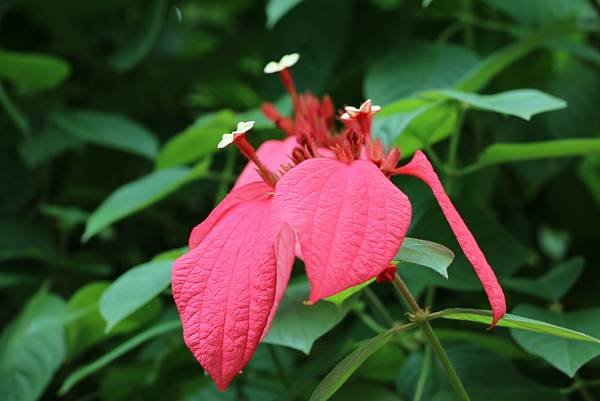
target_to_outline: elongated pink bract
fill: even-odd
[[[400,174],[413,175],[424,182],[430,187],[444,214],[460,246],[467,258],[473,266],[476,273],[481,282],[488,297],[493,313],[493,327],[502,317],[506,311],[506,306],[504,294],[500,285],[492,269],[475,239],[446,193],[438,177],[430,163],[426,157],[421,151],[417,151],[410,162],[396,171]]]
[[[172,280],[173,295],[181,318],[185,342],[206,371],[210,374],[219,389],[223,390],[251,358],[264,334],[286,287],[294,256],[293,233],[289,227],[282,222],[274,208],[272,197],[268,194],[274,189],[263,183],[256,183],[233,191],[194,232],[196,233],[189,252],[177,259],[173,267]]]
[[[386,269],[398,250],[404,238],[410,222],[411,206],[406,196],[386,178],[371,161],[357,160],[347,163],[327,158],[317,158],[305,161],[286,173],[277,184],[275,192],[275,203],[283,219],[295,229],[301,247],[311,288],[309,301],[314,302],[374,277]]]

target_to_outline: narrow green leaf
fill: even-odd
[[[600,139],[584,138],[579,139],[565,139],[526,143],[495,143],[485,149],[481,154],[477,163],[465,168],[464,172],[471,172],[487,166],[508,162],[512,162],[564,157],[571,157],[595,154],[600,154]]]
[[[349,288],[331,296],[324,298],[325,301],[331,302],[337,305],[342,305],[344,301],[360,291],[375,281],[375,277],[371,279],[366,281],[362,283]]]
[[[10,401],[35,401],[40,397],[65,358],[65,342],[61,319],[65,311],[66,305],[62,299],[55,295],[48,293],[46,289],[42,289],[30,299],[19,316],[4,329],[0,338],[0,399]],[[45,324],[40,324],[41,319],[45,319]]]
[[[361,345],[336,365],[319,384],[311,395],[309,401],[325,401],[329,399],[348,379],[370,356],[386,344],[393,335],[414,326],[413,323],[397,327],[370,339]]]
[[[454,258],[454,253],[448,248],[440,244],[433,242],[414,238],[406,237],[394,260],[395,263],[406,262],[416,264],[430,268],[445,278],[448,278],[447,268],[452,262]]]
[[[268,28],[272,28],[280,19],[292,9],[298,5],[302,0],[269,0],[269,1],[266,7],[267,22],[266,24]]]
[[[193,169],[182,167],[158,170],[136,180],[128,183],[115,190],[89,217],[82,240],[86,241],[99,232],[117,221],[149,206],[164,198],[192,180],[202,177],[209,167],[210,160],[206,159]]]
[[[540,319],[553,323],[568,326],[595,336],[593,343],[577,341],[573,341],[572,337],[553,337],[543,334],[515,330],[511,330],[511,334],[515,341],[529,353],[539,356],[564,373],[571,377],[586,363],[600,354],[600,329],[600,307],[568,312],[562,312],[552,311],[532,305],[520,305],[513,309],[515,313],[533,318]]]
[[[332,329],[342,320],[349,310],[348,304],[339,306],[326,302],[319,302],[312,305],[307,305],[303,303],[308,298],[309,286],[307,281],[301,281],[289,285],[279,307],[278,312],[268,333],[263,342],[280,345],[296,349],[308,354],[316,340]]]
[[[70,67],[67,62],[59,58],[47,55],[30,53],[23,53],[0,50],[0,78],[8,80],[30,91],[49,89],[56,87],[66,79],[70,72]]]
[[[455,88],[462,91],[471,92],[478,91],[489,83],[494,77],[516,61],[524,56],[537,47],[552,39],[554,39],[576,30],[576,26],[572,20],[568,20],[549,24],[528,36],[509,46],[493,53],[487,57],[464,76],[454,86]]]
[[[153,261],[133,267],[118,278],[105,290],[100,300],[99,307],[100,312],[107,324],[106,331],[109,332],[114,326],[149,302],[167,288],[171,280],[171,270],[172,260],[164,261]]]
[[[157,158],[157,168],[163,168],[174,167],[196,161],[217,151],[217,145],[223,133],[230,132],[235,128],[236,120],[235,113],[225,110],[220,112],[207,115],[199,118],[189,127],[169,140],[162,148]]]
[[[491,95],[481,95],[453,90],[441,90],[432,93],[459,101],[479,109],[492,111],[515,116],[528,120],[534,115],[545,112],[565,108],[566,102],[558,98],[549,95],[538,90],[530,89],[519,89],[499,93]]]
[[[91,363],[83,366],[74,371],[66,378],[58,392],[61,397],[65,394],[78,383],[85,378],[106,366],[114,360],[143,343],[153,338],[171,331],[179,330],[181,328],[179,319],[165,321],[149,328],[122,343],[103,356]]]
[[[143,8],[134,32],[123,41],[118,42],[125,44],[109,59],[116,70],[121,72],[128,71],[140,62],[150,51],[156,42],[161,31],[165,19],[168,0],[151,0]]]
[[[152,159],[157,155],[158,142],[153,133],[137,123],[123,116],[95,111],[81,111],[67,111],[53,114],[52,120],[56,127],[71,136],[81,141],[124,151]]]
[[[497,326],[526,330],[538,333],[548,334],[553,336],[592,343],[596,344],[600,344],[600,339],[591,336],[577,331],[562,327],[549,323],[512,314],[506,314],[497,324]],[[447,319],[468,321],[480,323],[488,325],[492,323],[492,312],[488,310],[484,310],[461,308],[452,308],[443,310],[435,313],[434,317],[441,317]]]
[[[53,126],[51,126],[29,139],[19,144],[19,153],[29,167],[34,168],[39,166],[49,161],[67,151],[77,147],[83,143],[82,139],[69,135],[65,135],[64,131]]]

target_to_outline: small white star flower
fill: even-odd
[[[246,122],[240,121],[242,122],[238,122],[236,129],[231,133],[226,133],[222,135],[222,140],[218,143],[217,148],[221,149],[231,144],[237,136],[244,134],[254,127],[255,121],[250,121]]]
[[[278,61],[273,61],[269,62],[264,68],[264,73],[269,74],[280,72],[287,68],[289,68],[295,64],[296,64],[300,57],[299,53],[290,53],[292,54],[285,55]]]
[[[341,120],[347,120],[351,118],[356,117],[360,114],[367,114],[370,116],[372,116],[381,110],[381,107],[377,105],[372,105],[371,99],[367,99],[367,100],[363,102],[359,108],[351,106],[346,106],[345,109],[346,112],[341,115]]]

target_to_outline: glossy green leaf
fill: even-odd
[[[125,40],[118,43],[124,43],[110,59],[110,61],[116,70],[121,72],[128,71],[139,63],[150,51],[155,44],[161,31],[166,15],[168,0],[153,0],[146,3],[139,16],[138,22],[134,29]]]
[[[221,138],[223,133],[230,132],[234,129],[237,121],[235,114],[230,111],[226,110],[216,113],[207,115],[199,118],[196,122],[186,129],[169,140],[162,148],[157,158],[157,167],[164,168],[178,166],[199,160],[203,157],[211,154],[217,152],[217,145]]]
[[[303,0],[269,0],[266,7],[267,21],[266,25],[269,28],[273,27],[280,19],[292,9],[299,4]]]
[[[546,335],[554,333],[543,332],[544,334],[511,330],[511,334],[517,343],[527,351],[544,359],[555,367],[571,377],[586,363],[600,354],[600,319],[600,308],[593,308],[570,312],[556,312],[530,305],[519,305],[513,310],[517,314],[546,321],[575,329],[589,334],[584,334],[586,342],[578,341],[573,341],[574,336],[563,336],[557,337]]]
[[[313,305],[307,305],[303,302],[308,299],[309,286],[307,281],[300,281],[289,285],[279,307],[270,329],[263,341],[267,343],[281,345],[296,349],[308,354],[316,340],[328,332],[342,320],[348,311],[348,305],[339,306],[328,302],[318,302]]]
[[[65,380],[59,390],[59,395],[65,395],[71,388],[90,375],[103,368],[116,359],[145,342],[155,337],[173,331],[181,329],[179,318],[174,320],[168,320],[157,324],[128,339],[95,361],[86,365],[82,366],[71,373]]]
[[[434,95],[439,95],[456,100],[478,109],[516,116],[528,120],[534,115],[545,112],[565,108],[566,104],[563,100],[556,98],[538,90],[530,89],[519,89],[499,93],[491,95],[481,95],[473,93],[462,92],[454,90],[442,90],[434,92]]]
[[[62,299],[42,289],[31,298],[17,318],[5,327],[0,338],[0,399],[4,401],[35,401],[40,397],[65,358],[65,343],[62,323],[60,319],[64,314],[66,306]],[[41,319],[45,320],[44,324],[40,324]]]
[[[497,9],[504,12],[521,23],[531,26],[537,26],[549,22],[561,19],[569,18],[590,19],[595,17],[594,10],[589,1],[583,0],[553,0],[550,3],[546,0],[529,0],[525,1],[517,0],[484,0]]]
[[[506,314],[497,324],[497,326],[524,330],[567,339],[580,341],[595,344],[600,344],[600,339],[584,333],[550,323],[514,314]],[[489,325],[492,321],[492,315],[491,311],[486,310],[459,308],[453,308],[437,312],[435,316],[453,320],[459,320],[475,322]],[[514,312],[526,311],[529,316],[534,309],[516,308]],[[557,319],[548,319],[552,321]]]
[[[0,79],[6,79],[30,91],[47,89],[51,89],[59,85],[67,78],[70,73],[70,67],[67,62],[59,58],[49,55],[30,53],[23,53],[10,51],[0,50]]]
[[[342,305],[344,301],[360,291],[375,281],[375,277],[367,281],[349,288],[331,296],[324,298],[325,301],[331,302],[337,305]]]
[[[82,111],[67,111],[53,114],[52,120],[56,127],[65,133],[81,141],[128,152],[152,159],[157,155],[158,142],[153,133],[137,123],[123,116],[95,111]]]
[[[478,56],[469,50],[460,46],[448,44],[439,44],[424,42],[410,42],[404,44],[384,58],[372,64],[367,73],[364,85],[365,96],[373,100],[375,104],[386,104],[415,93],[430,89],[435,89],[453,86],[461,78],[478,64],[479,60]]]
[[[414,238],[406,237],[400,249],[394,259],[395,263],[406,262],[416,264],[427,267],[446,278],[448,278],[447,268],[452,262],[454,258],[454,253],[446,247],[440,244],[433,242]]]
[[[105,290],[100,300],[99,307],[100,312],[107,324],[106,331],[109,332],[117,324],[157,296],[169,286],[171,279],[171,270],[172,260],[165,261],[153,261],[133,267],[118,278]]]
[[[205,160],[193,168],[181,167],[158,170],[136,180],[128,183],[115,190],[89,217],[82,240],[86,241],[99,232],[114,223],[159,201],[189,182],[203,176],[210,164],[210,160]]]
[[[583,258],[577,257],[562,263],[540,277],[536,278],[521,278],[515,277],[505,278],[502,282],[503,286],[510,289],[542,298],[553,301],[559,301],[563,296],[575,283],[582,273],[585,262]]]

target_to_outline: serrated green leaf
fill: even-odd
[[[530,305],[519,305],[513,311],[518,314],[573,328],[589,334],[580,333],[575,339],[573,335],[556,337],[546,335],[554,333],[542,332],[543,334],[514,330],[510,333],[517,343],[527,351],[544,359],[555,367],[571,377],[586,363],[600,354],[600,319],[600,308],[594,308],[569,312],[556,312]],[[572,341],[578,339],[583,341]],[[581,338],[582,334],[585,339]]]
[[[199,118],[192,125],[170,139],[162,148],[157,158],[157,167],[162,169],[181,165],[196,161],[217,151],[217,145],[223,133],[230,132],[235,128],[236,120],[235,113],[225,110],[220,112],[207,115]]]
[[[67,62],[59,58],[49,55],[30,53],[24,53],[0,50],[0,78],[8,80],[30,91],[49,89],[56,87],[66,79],[70,73],[70,67]]]
[[[483,95],[447,89],[431,92],[435,96],[439,95],[462,102],[478,109],[487,110],[519,117],[529,121],[532,116],[537,114],[549,111],[561,109],[566,107],[566,102],[561,99],[551,96],[538,90],[530,89],[521,89],[508,91],[490,95]]]
[[[394,259],[395,263],[406,262],[416,264],[427,267],[446,278],[448,278],[447,268],[452,262],[454,258],[454,253],[448,248],[440,244],[433,242],[414,238],[406,237],[400,249]]]
[[[114,191],[88,218],[82,240],[86,241],[102,230],[125,217],[135,213],[159,201],[189,182],[203,176],[210,164],[210,160],[206,159],[193,168],[181,167],[157,170],[145,176],[124,185]]]
[[[58,129],[80,141],[94,144],[128,152],[151,159],[156,156],[158,148],[158,142],[155,135],[139,124],[124,116],[91,110],[80,110],[76,111],[66,111],[53,114],[52,121]]]

